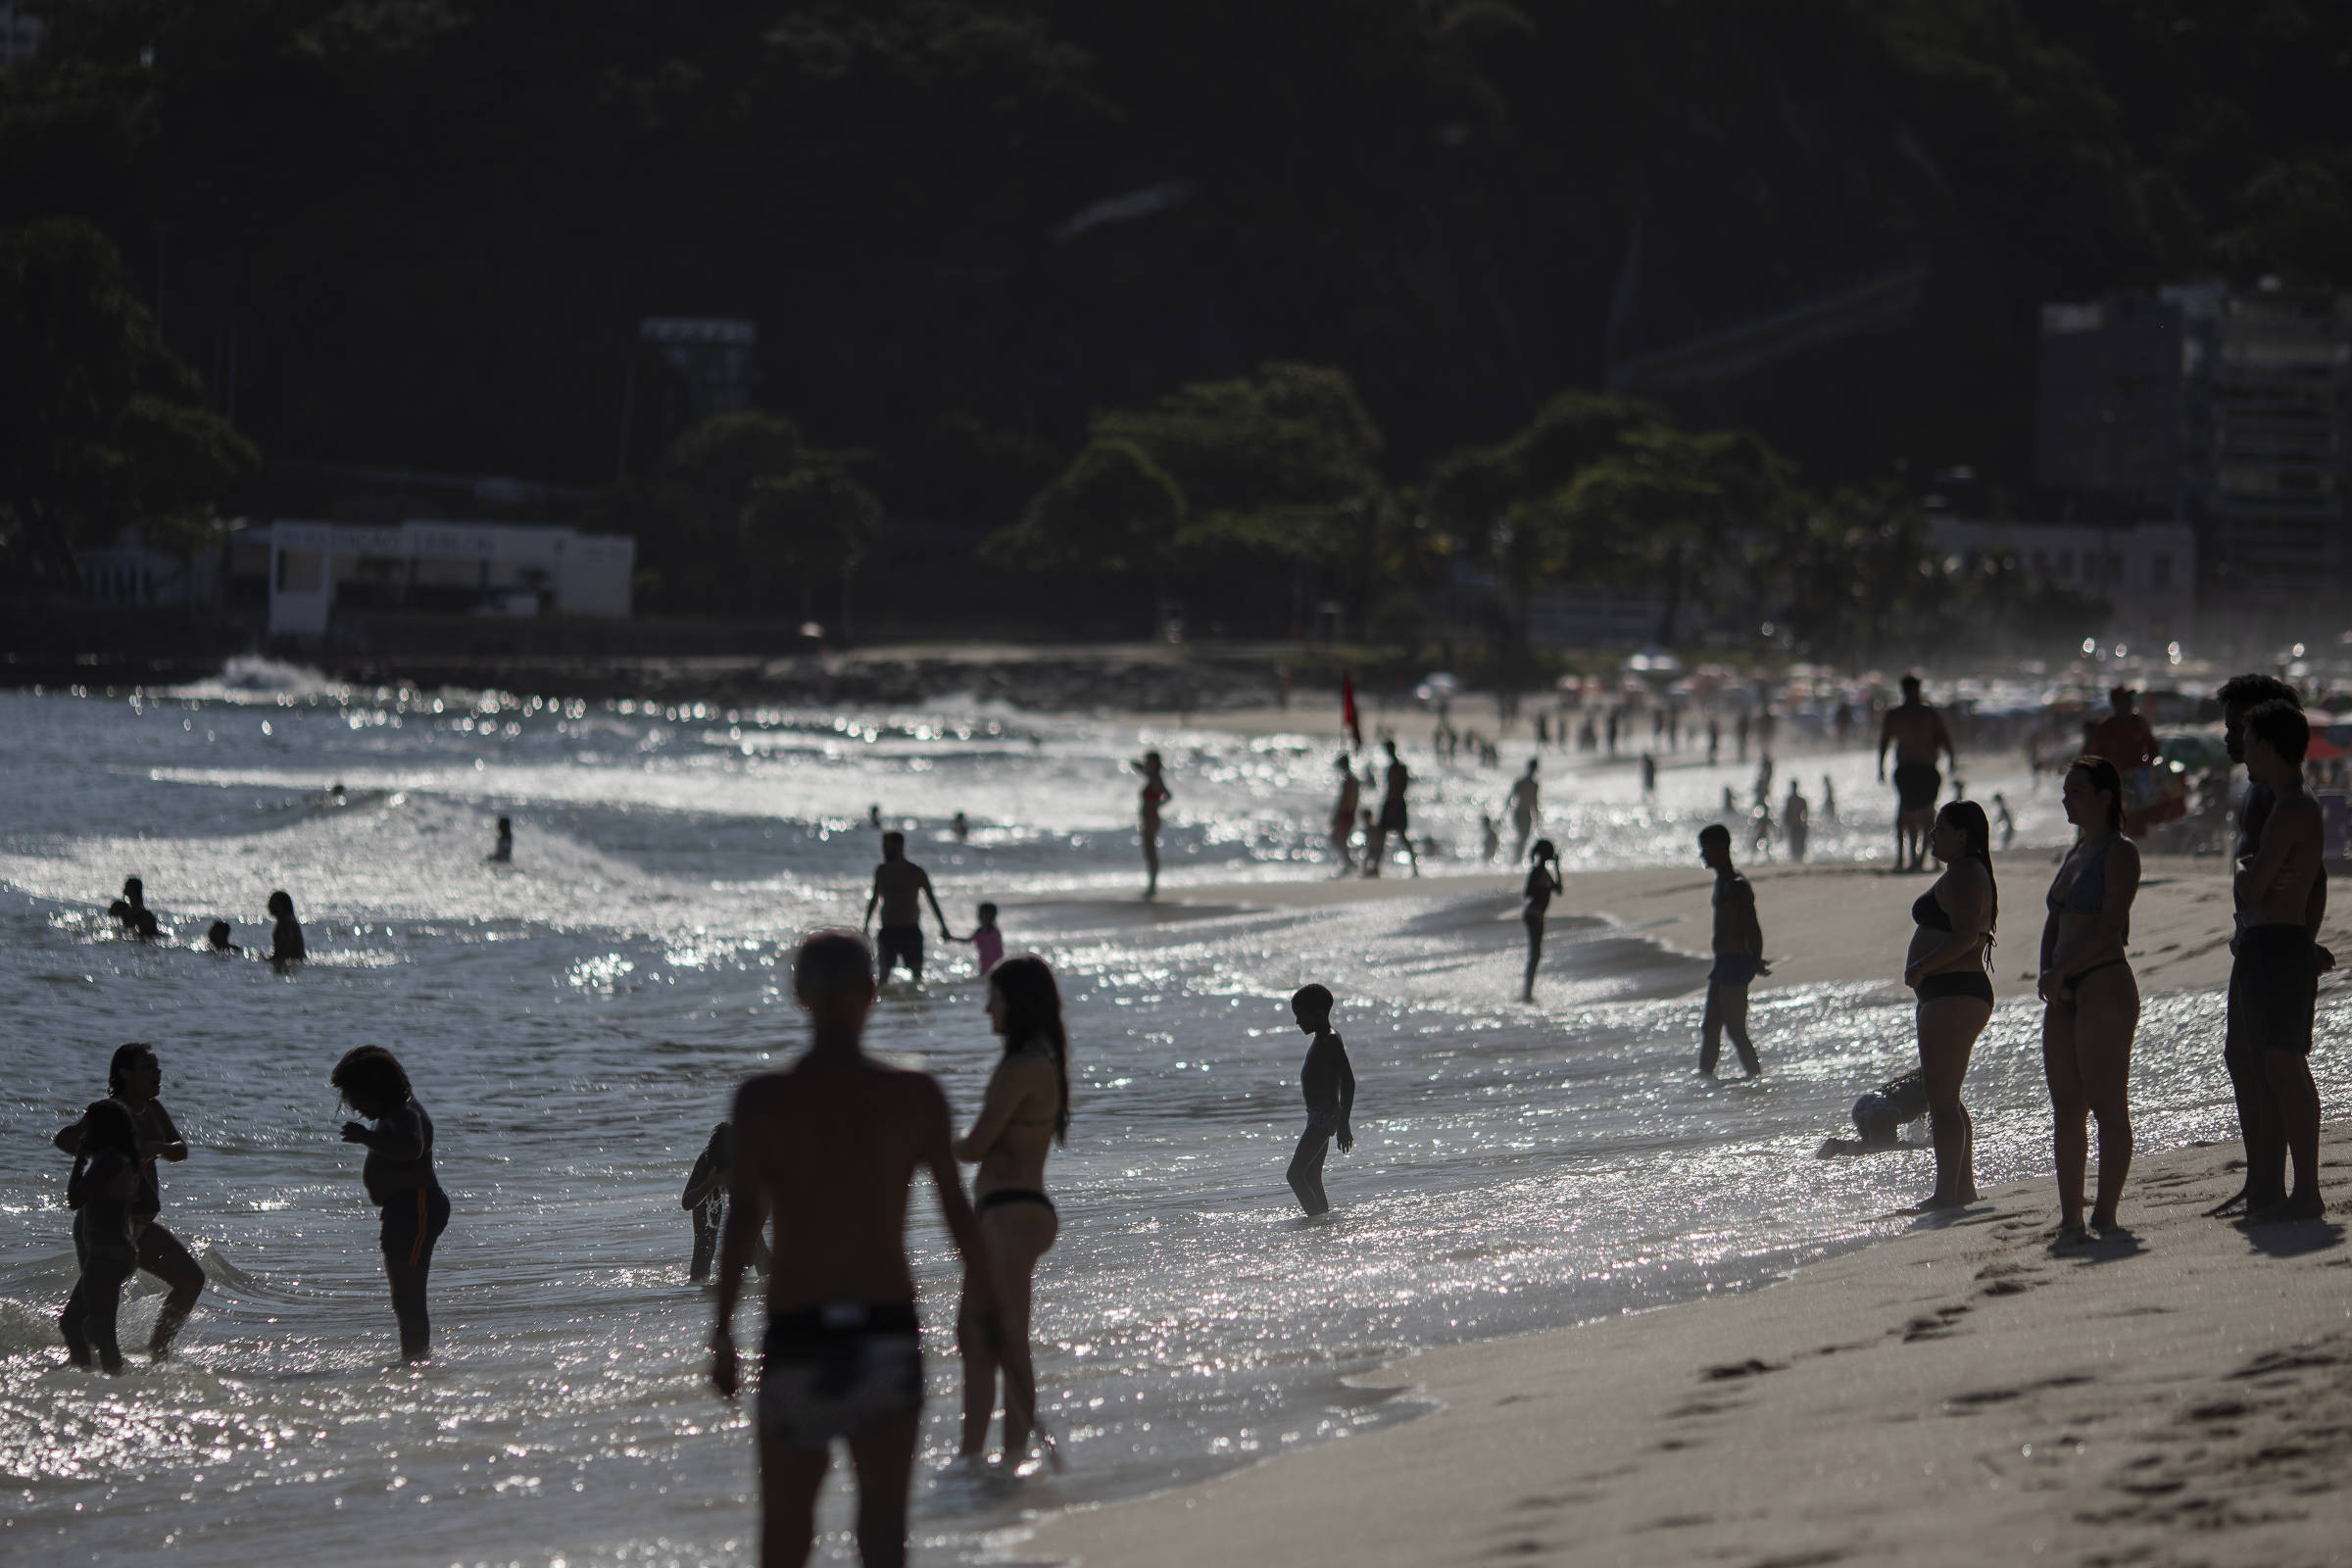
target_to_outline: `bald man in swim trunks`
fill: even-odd
[[[1906,674],[1900,681],[1904,702],[1885,712],[1877,765],[1881,782],[1886,782],[1886,753],[1891,746],[1896,757],[1892,779],[1899,799],[1895,832],[1896,871],[1923,869],[1928,836],[1934,824],[1942,778],[1936,764],[1939,757],[1948,758],[1957,768],[1956,751],[1941,714],[1921,699],[1921,679],[1915,674]]]
[[[911,1180],[926,1169],[937,1188],[946,1224],[965,1263],[966,1302],[993,1313],[992,1275],[976,1220],[959,1182],[947,1101],[930,1075],[888,1065],[863,1053],[860,1036],[876,991],[871,955],[860,937],[822,930],[803,941],[794,965],[794,993],[811,1022],[809,1049],[786,1069],[747,1079],[734,1101],[734,1156],[720,1255],[710,1378],[720,1395],[734,1398],[740,1378],[731,1316],[762,1227],[772,1214],[774,1246],[767,1290],[768,1316],[755,1420],[762,1500],[761,1568],[792,1568],[807,1561],[812,1543],[814,1502],[831,1461],[831,1439],[846,1439],[858,1482],[858,1542],[866,1568],[899,1568],[906,1562],[906,1501],[924,1390],[914,1288],[905,1237]]]

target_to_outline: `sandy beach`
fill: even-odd
[[[1313,1447],[1194,1488],[1052,1521],[1012,1550],[1022,1561],[1145,1568],[1205,1562],[1393,1565],[1489,1561],[1663,1564],[1719,1561],[1777,1568],[1845,1561],[2317,1564],[2352,1561],[2339,1484],[2352,1448],[2352,1283],[2342,1225],[2329,1221],[2251,1230],[2200,1216],[2236,1187],[2230,1148],[2215,1146],[2151,1157],[2135,1169],[2124,1211],[2132,1235],[2074,1250],[2056,1249],[2046,1181],[1997,1191],[1956,1218],[1815,1266],[1763,1291],[1406,1359],[1383,1377],[1438,1408],[1400,1426]],[[2352,1132],[2330,1126],[2324,1157],[2341,1166]]]
[[[1383,1431],[1320,1444],[1189,1489],[1049,1521],[1005,1550],[1015,1561],[1128,1568],[1205,1561],[1391,1564],[1503,1561],[1791,1565],[1854,1561],[1976,1562],[2002,1556],[2100,1563],[2352,1562],[2334,1481],[2352,1444],[2352,1266],[2336,1221],[2251,1230],[2201,1216],[2238,1184],[2234,1145],[2211,1145],[2143,1157],[2125,1199],[2127,1235],[2071,1250],[2054,1247],[2055,1203],[2047,1179],[2007,1187],[1948,1222],[1915,1219],[1900,1236],[1819,1264],[1762,1291],[1410,1357],[1361,1381],[1429,1402],[1433,1412]],[[1927,879],[1861,864],[1753,869],[1775,973],[1763,986],[1891,980],[1908,931],[1907,905]],[[2151,859],[2134,913],[2132,955],[2147,991],[2211,988],[2227,982],[2229,891],[2223,862]],[[1597,913],[1682,952],[1705,950],[1710,877],[1694,867],[1573,873],[1555,911]],[[1511,899],[1516,878],[1483,876],[1185,889],[1176,898],[1230,907],[1461,894]],[[2009,922],[1997,982],[2004,998],[2028,989],[2048,852],[2007,856]],[[2324,1159],[2345,1164],[2352,1125],[2329,1127]],[[2338,913],[2327,933],[2343,952],[2352,934]]]
[[[1892,873],[1883,862],[1745,865],[1756,894],[1773,973],[1755,983],[1758,990],[1808,984],[1881,981],[1897,992],[1912,902],[1932,878]],[[2227,984],[2230,964],[2230,895],[2228,864],[2223,859],[2149,857],[2132,912],[2131,956],[2143,991],[2216,988]],[[1552,915],[1597,914],[1675,951],[1703,957],[1710,944],[1712,876],[1694,862],[1688,868],[1654,867],[1568,872]],[[1521,878],[1515,874],[1379,878],[1188,887],[1163,891],[1162,904],[1250,907],[1296,907],[1373,899],[1474,895],[1515,901]],[[2002,880],[2004,917],[1995,972],[1996,992],[2004,998],[2031,991],[2042,915],[2041,900],[2060,852],[2020,848],[1996,858]],[[2322,940],[2352,957],[2352,908],[2341,899],[2330,909]],[[2352,974],[2337,972],[2323,981],[2323,995],[2352,982]]]

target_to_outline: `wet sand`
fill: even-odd
[[[1755,889],[1773,973],[1756,987],[1880,981],[1895,991],[1910,931],[1909,906],[1933,881],[1927,874],[1892,875],[1884,864],[1846,862],[1809,865],[1764,864],[1744,867]],[[2129,951],[2143,991],[2217,988],[2228,983],[2230,896],[2227,862],[2219,858],[2149,858],[2144,863]],[[1710,947],[1712,876],[1695,863],[1688,868],[1658,867],[1569,872],[1565,892],[1551,906],[1555,915],[1600,915],[1678,952],[1703,956]],[[1292,908],[1377,899],[1458,896],[1515,899],[1521,878],[1515,873],[1241,884],[1162,889],[1161,906]],[[1995,991],[2005,999],[2033,989],[2046,886],[2060,852],[2020,849],[1995,858],[2002,879],[2004,919],[1995,963]],[[2332,906],[2322,939],[2352,964],[2352,895]],[[2352,973],[2340,971],[2324,980],[2323,995],[2352,983]]]
[[[1194,1488],[1050,1522],[1011,1550],[1023,1561],[1146,1568],[1212,1562],[1394,1565],[1486,1562],[1823,1564],[1841,1562],[2322,1563],[2347,1560],[2339,1479],[2352,1454],[2352,1264],[2337,1222],[2249,1229],[2200,1216],[2237,1186],[2230,1148],[2209,1146],[2150,1158],[2135,1169],[2123,1213],[2132,1236],[2070,1250],[2053,1248],[2049,1183],[1999,1190],[1956,1218],[1809,1268],[1764,1291],[1410,1358],[1368,1382],[1403,1384],[1439,1408],[1407,1424],[1321,1445]],[[2324,1159],[2352,1157],[2352,1128],[2329,1128]]]
[[[1420,1420],[1316,1446],[1193,1488],[1049,1521],[1006,1551],[1019,1561],[1145,1568],[1211,1561],[1423,1565],[1481,1561],[1807,1564],[1846,1561],[2349,1562],[2336,1481],[2352,1452],[2352,1260],[2337,1221],[2251,1230],[2201,1216],[2238,1186],[2235,1145],[2176,1150],[2136,1164],[2123,1208],[2132,1235],[2073,1250],[2054,1248],[2055,1200],[2046,1178],[2000,1191],[1946,1223],[1920,1219],[1895,1239],[1809,1267],[1771,1289],[1530,1336],[1418,1354],[1363,1381],[1407,1389],[1438,1408]],[[1840,864],[1751,870],[1776,972],[1764,985],[1888,981],[1909,935],[1908,905],[1929,879]],[[2135,912],[2132,953],[2145,989],[2207,988],[2227,982],[2229,891],[2223,861],[2151,859]],[[1706,946],[1708,875],[1672,868],[1573,873],[1555,910],[1604,914],[1685,952]],[[1475,876],[1182,890],[1174,898],[1247,906],[1446,894],[1511,898],[1516,877]],[[2000,993],[2027,989],[2050,852],[2008,857],[2011,934],[2000,952]],[[2337,1171],[2352,1159],[2352,1123],[2330,1126],[2323,1157]],[[2352,930],[2338,913],[2324,935],[2352,956]],[[2352,1200],[2340,1179],[2327,1187],[2332,1208]]]

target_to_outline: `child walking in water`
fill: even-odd
[[[362,1176],[369,1198],[381,1209],[380,1240],[406,1362],[419,1362],[429,1358],[429,1326],[425,1295],[433,1246],[450,1219],[450,1204],[432,1169],[433,1125],[395,1055],[379,1046],[363,1046],[346,1053],[329,1076],[347,1105],[375,1125],[353,1121],[343,1124],[341,1138],[368,1148]]]
[[[74,1365],[90,1367],[94,1346],[99,1366],[109,1375],[121,1374],[123,1364],[116,1328],[122,1288],[135,1271],[137,1262],[131,1212],[140,1184],[137,1137],[128,1109],[110,1099],[89,1104],[80,1125],[81,1139],[68,1186],[67,1202],[74,1212],[74,1231],[82,1270],[59,1321]]]
[[[1320,1216],[1331,1207],[1321,1180],[1329,1142],[1336,1136],[1341,1152],[1352,1150],[1351,1113],[1355,1083],[1342,1039],[1330,1024],[1334,999],[1330,990],[1312,983],[1296,992],[1292,1004],[1298,1028],[1313,1037],[1300,1074],[1308,1117],[1286,1176],[1308,1217]]]
[[[1004,938],[998,923],[998,906],[992,902],[982,902],[977,906],[977,924],[972,934],[965,939],[973,948],[978,973],[985,978],[1002,961],[1004,955]]]

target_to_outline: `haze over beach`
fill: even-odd
[[[2352,1357],[2343,1224],[2352,912],[2327,896],[2352,833],[2352,5],[2208,2],[1299,0],[815,0],[539,8],[501,0],[0,0],[0,1558],[108,1568],[747,1568],[1050,1565],[2056,1561],[2214,1568],[2340,1562]]]

